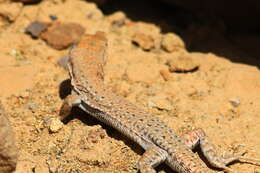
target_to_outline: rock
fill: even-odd
[[[159,27],[153,24],[149,24],[142,22],[132,22],[129,20],[125,26],[125,30],[126,29],[128,34],[126,35],[129,35],[132,42],[140,47],[144,50],[148,51],[152,49],[157,50],[161,49],[161,44],[162,36],[161,31]]]
[[[124,25],[125,25],[125,24],[127,20],[127,19],[124,13],[120,11],[121,12],[117,12],[107,17],[107,19],[112,26],[116,27],[120,27]]]
[[[177,51],[181,49],[185,49],[185,45],[182,39],[178,36],[172,33],[168,33],[168,34],[163,35],[161,44],[162,48],[168,52],[172,52]]]
[[[152,37],[152,36],[142,33],[135,33],[132,37],[132,42],[135,43],[144,50],[150,50],[155,47],[155,41]]]
[[[17,148],[15,144],[14,135],[11,128],[9,120],[7,118],[5,113],[3,109],[0,104],[0,173],[10,173],[14,171],[15,170],[18,156],[18,152]]]
[[[33,22],[26,27],[25,32],[26,33],[31,35],[32,37],[37,38],[38,38],[43,31],[47,29],[49,25],[48,23],[35,21],[36,22]]]
[[[240,104],[240,99],[238,98],[232,98],[229,100],[232,106],[234,107],[238,107]]]
[[[85,31],[84,27],[76,23],[65,23],[55,22],[54,24],[47,29],[48,30],[44,32],[40,35],[40,39],[41,38],[44,40],[52,47],[59,50],[64,49],[68,47],[74,43],[78,42]]]
[[[164,110],[168,111],[172,110],[172,106],[169,101],[162,97],[159,96],[155,96],[151,98],[148,102],[148,107],[156,108],[156,109],[160,110]]]
[[[52,118],[48,120],[47,123],[48,128],[51,133],[57,133],[61,128],[62,130],[63,124],[59,119],[55,118]]]
[[[165,64],[169,66],[169,71],[172,72],[192,72],[199,68],[199,63],[193,58],[188,54],[184,53],[176,57],[174,57],[168,60]]]
[[[52,21],[58,20],[58,17],[55,15],[50,14],[49,17]]]
[[[17,17],[18,17],[22,10],[23,5],[21,4],[23,3],[1,3],[0,8],[0,26],[8,23],[14,22]]]

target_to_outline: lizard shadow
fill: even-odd
[[[62,81],[59,86],[59,96],[61,99],[65,99],[71,92],[72,91],[71,88],[72,88],[71,85],[71,80],[69,79],[65,79],[67,80]]]
[[[66,124],[68,122],[73,119],[77,119],[79,120],[86,125],[91,126],[97,125],[101,125],[102,127],[106,132],[108,136],[117,140],[123,141],[125,145],[126,145],[132,150],[136,153],[141,156],[144,152],[145,150],[140,146],[136,143],[131,140],[127,137],[113,128],[98,120],[77,107],[73,107],[71,112],[69,116],[62,121]],[[217,171],[221,171],[221,169],[216,168],[210,165],[210,164],[207,159],[204,155],[199,147],[200,146],[198,146],[193,149],[193,152],[198,154],[201,160],[206,164],[209,169]],[[169,166],[164,163],[163,162],[154,169],[158,172],[162,171],[162,170],[167,173],[177,173],[172,170]],[[229,164],[229,165],[233,163],[238,163],[238,161],[233,161],[233,162]]]
[[[121,133],[119,132],[115,129],[98,120],[90,115],[79,108],[77,107],[73,107],[69,115],[63,120],[62,120],[64,124],[66,124],[70,121],[74,119],[78,119],[80,121],[84,124],[88,126],[90,126],[101,125],[102,127],[106,132],[108,136],[117,140],[124,141],[122,142],[126,145],[133,151],[139,155],[143,155],[144,151],[144,149],[136,143],[131,140]],[[163,170],[167,173],[176,173],[172,171],[171,168],[166,165],[166,164],[163,163],[156,167],[156,171],[160,171]]]

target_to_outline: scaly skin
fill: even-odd
[[[202,151],[212,166],[232,171],[224,165],[234,160],[238,160],[240,156],[234,157],[224,158],[218,155],[213,146],[208,141],[203,131],[199,129],[189,134],[180,137],[169,127],[161,120],[129,102],[122,97],[114,93],[103,84],[103,67],[106,61],[106,56],[107,42],[104,33],[98,32],[94,35],[86,35],[82,40],[77,47],[71,50],[68,65],[71,82],[73,89],[73,94],[66,99],[61,110],[63,118],[68,114],[72,106],[78,106],[83,110],[99,120],[111,126],[136,142],[146,150],[139,162],[139,168],[142,173],[155,173],[154,167],[163,162],[179,173],[211,173],[215,172],[207,167],[201,160],[192,150],[196,145],[200,144]]]

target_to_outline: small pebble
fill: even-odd
[[[49,15],[49,18],[53,21],[57,20],[59,18],[55,15]]]
[[[51,118],[49,121],[48,126],[50,132],[55,133],[59,131],[61,128],[62,130],[63,124],[59,119],[55,118]]]
[[[241,103],[239,98],[232,98],[229,100],[232,106],[237,107],[241,104],[239,103]]]
[[[164,110],[168,111],[172,110],[172,104],[171,106],[170,102],[163,98],[159,96],[154,96],[156,97],[152,97],[148,102],[148,104],[147,102],[148,107],[153,108],[155,108],[159,110]]]

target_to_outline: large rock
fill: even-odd
[[[9,120],[8,120],[4,111],[0,103],[0,173],[10,173],[14,171],[16,167],[17,157],[17,149],[15,145],[14,134],[13,136],[12,128],[11,128]]]

